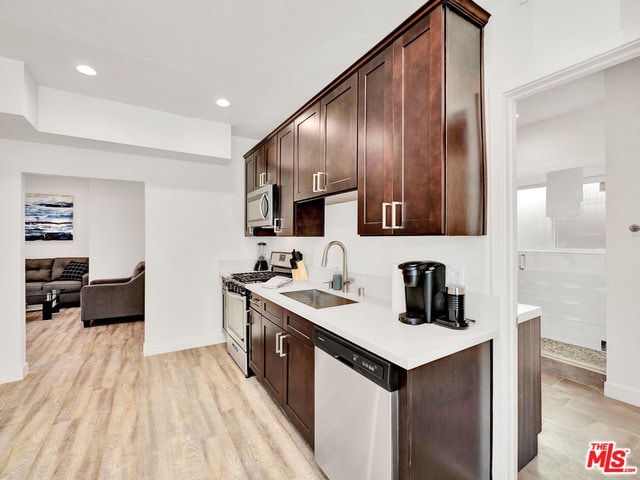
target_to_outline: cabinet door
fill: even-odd
[[[319,185],[324,191],[323,193],[335,193],[357,188],[357,86],[357,74],[354,74],[325,96],[320,103],[322,127],[320,135],[322,142],[323,175],[320,176]]]
[[[262,379],[264,376],[264,342],[262,321],[262,317],[259,313],[252,309],[249,310],[250,336],[250,348],[249,363],[251,369],[258,379]]]
[[[295,235],[294,206],[294,132],[293,125],[291,124],[279,131],[277,137],[279,162],[278,167],[279,176],[277,182],[278,186],[277,190],[278,194],[276,234],[280,236],[291,236]]]
[[[276,184],[278,180],[278,167],[277,146],[277,134],[268,139],[263,148],[262,165],[258,165],[262,167],[263,178],[261,179],[262,185],[271,184]]]
[[[359,235],[376,234],[391,234],[392,230],[383,227],[383,204],[392,202],[393,108],[393,47],[388,47],[361,68],[358,73],[359,90],[358,115],[358,231]],[[386,209],[387,226],[390,220],[390,209]]]
[[[317,102],[296,118],[294,122],[294,133],[295,145],[294,158],[295,162],[294,169],[294,198],[296,201],[314,197],[318,194],[314,192],[315,176],[320,170],[321,166],[320,157],[320,109],[319,102]]]
[[[444,149],[443,121],[442,10],[437,8],[433,13],[418,23],[399,38],[394,44],[394,109],[393,202],[401,202],[402,228],[394,231],[394,234],[444,234]]]
[[[264,164],[263,147],[261,147],[245,159],[245,166],[246,194],[260,187],[260,173],[264,171]]]
[[[263,384],[269,393],[279,405],[281,404],[283,384],[283,365],[282,358],[278,352],[280,337],[283,331],[280,327],[274,324],[263,316],[262,319],[262,327],[264,343],[264,371]]]
[[[284,382],[285,388],[282,399],[282,408],[309,444],[313,447],[314,443],[314,350],[291,335],[286,335],[284,343]]]

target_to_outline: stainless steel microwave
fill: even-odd
[[[252,191],[247,194],[246,207],[246,219],[247,227],[274,227],[274,212],[275,206],[274,191],[275,185],[269,184]]]

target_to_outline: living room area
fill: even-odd
[[[140,310],[144,311],[145,211],[144,182],[33,174],[24,174],[25,216],[25,241],[24,245],[26,321],[52,320],[53,325],[66,309],[87,327],[105,318],[122,318],[141,319]],[[39,218],[46,227],[53,214],[41,212],[32,217],[26,211],[33,198],[45,198],[41,203],[47,204],[47,198],[64,199],[65,233],[32,234],[34,218]],[[95,283],[83,292],[85,308],[80,310],[81,290],[91,282]]]

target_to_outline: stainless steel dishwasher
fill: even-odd
[[[315,355],[315,460],[330,480],[379,479],[396,479],[398,475],[398,376],[399,367],[331,333],[316,327],[314,335]]]

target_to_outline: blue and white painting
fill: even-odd
[[[73,215],[74,197],[69,195],[39,194],[25,193],[25,241],[46,240],[73,240]]]

